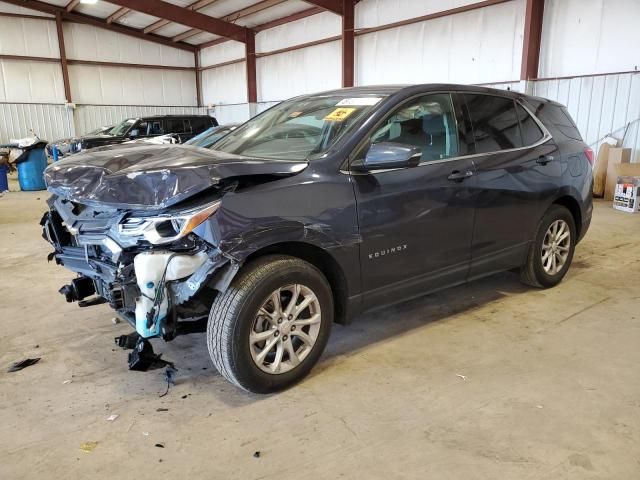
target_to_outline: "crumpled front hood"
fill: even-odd
[[[137,145],[123,148],[92,150],[54,163],[45,170],[45,179],[49,191],[70,200],[90,205],[106,205],[117,208],[134,209],[162,209],[181,201],[219,183],[223,179],[242,176],[259,175],[289,176],[297,174],[306,168],[308,162],[298,161],[256,159],[183,145]]]

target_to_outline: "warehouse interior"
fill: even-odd
[[[1,165],[0,191],[0,319],[0,477],[8,479],[53,478],[163,478],[180,474],[196,478],[432,478],[631,479],[640,476],[639,300],[634,288],[640,280],[640,215],[614,209],[610,192],[620,175],[640,179],[640,50],[634,48],[640,17],[640,1],[629,0],[1,0],[0,5],[0,148],[23,148],[22,139],[35,138],[40,145],[81,136],[132,117],[207,116],[233,128],[292,97],[349,87],[438,83],[486,87],[545,98],[566,106],[586,145],[595,152],[594,176],[603,189],[593,200],[593,220],[562,283],[548,290],[523,286],[514,272],[505,272],[357,316],[350,325],[334,325],[325,352],[307,378],[287,390],[267,395],[248,393],[227,382],[211,362],[204,333],[181,336],[170,342],[152,341],[157,353],[175,365],[175,378],[167,378],[167,370],[129,371],[125,353],[112,340],[131,331],[105,304],[86,309],[65,301],[58,291],[73,275],[46,259],[52,249],[42,236],[41,220],[49,193],[42,188],[25,188],[25,171],[9,152]],[[33,357],[40,361],[18,371],[7,371],[13,363]]]

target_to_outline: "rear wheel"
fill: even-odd
[[[567,208],[559,205],[552,205],[543,217],[538,226],[535,239],[530,245],[526,263],[521,269],[521,280],[526,284],[541,288],[549,288],[558,284],[565,276],[570,266],[573,256],[577,238],[574,218]]]
[[[320,356],[327,342],[333,320],[333,302],[330,287],[320,271],[308,263],[296,258],[281,256],[268,256],[246,266],[225,293],[218,295],[211,308],[207,329],[207,339],[209,352],[214,365],[225,378],[243,389],[257,393],[268,393],[282,389],[300,380],[309,372]]]

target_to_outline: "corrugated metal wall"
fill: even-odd
[[[7,143],[12,139],[18,139],[30,136],[32,131],[40,138],[44,140],[52,140],[72,136],[75,132],[73,113],[63,105],[54,104],[0,103],[0,143]]]
[[[73,110],[62,105],[47,104],[0,103],[0,143],[6,143],[13,139],[23,138],[31,135],[31,130],[41,139],[50,141],[86,133],[99,127],[116,124],[125,118],[143,116],[175,114],[190,114],[207,115],[207,109],[203,107],[189,107],[141,106],[79,105]]]
[[[532,90],[535,95],[557,101],[567,106],[586,142],[596,149],[608,133],[620,140],[624,139],[623,147],[633,148],[632,162],[640,162],[640,72],[553,80],[533,81]]]

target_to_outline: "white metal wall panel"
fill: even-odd
[[[423,0],[364,0],[356,5],[356,17],[355,15],[356,28],[369,28],[404,20],[423,16],[478,2],[480,0],[431,0],[427,1]]]
[[[249,104],[245,103],[240,104],[224,105],[217,105],[212,108],[214,115],[220,124],[233,123],[243,123],[251,117]]]
[[[533,89],[535,95],[557,101],[567,106],[581,133],[588,144],[597,149],[606,135],[611,134],[621,141],[628,124],[629,126],[623,146],[633,149],[633,161],[640,162],[640,73],[635,74],[619,74],[558,80],[549,80],[534,82]]]
[[[202,71],[201,81],[203,92],[203,102],[206,104],[228,104],[247,103],[246,65],[244,61],[226,66],[214,68]]]
[[[201,50],[200,63],[202,67],[213,65],[239,59],[245,57],[245,46],[242,42],[229,41]]]
[[[259,58],[256,66],[257,74],[258,100],[262,102],[281,101],[297,95],[322,91],[341,87],[341,41],[337,41]]]
[[[83,65],[69,65],[70,82],[72,90],[72,97],[75,103],[86,104],[129,105],[156,105],[175,106],[190,105],[195,106],[197,101],[195,87],[195,73],[191,71],[162,70],[138,68],[112,67],[103,67]]]
[[[75,134],[72,112],[63,105],[47,104],[0,103],[0,143],[6,143],[13,139],[23,138],[31,135],[32,130],[40,139],[50,141],[69,137]]]
[[[640,49],[636,48],[640,15],[640,0],[546,0],[541,49],[541,56],[539,76],[543,78],[594,74],[635,70],[640,64]]]
[[[67,57],[71,59],[111,62],[145,64],[187,67],[193,67],[195,60],[193,53],[182,50],[134,38],[106,30],[78,23],[65,22],[63,27],[65,36],[65,42]]]
[[[0,60],[0,101],[6,102],[29,103],[61,103],[65,101],[61,67],[58,63],[51,63],[17,60]]]
[[[256,36],[256,52],[261,53],[286,48],[292,46],[332,37],[341,34],[341,17],[329,12],[324,12],[260,32]]]
[[[75,109],[74,114],[75,128],[78,134],[83,134],[103,126],[114,125],[127,118],[156,115],[181,114],[190,114],[203,115],[207,114],[206,108],[200,107],[174,107],[152,106],[134,106],[130,105],[126,106],[116,105],[81,105]]]
[[[444,82],[471,84],[514,80],[519,78],[522,50],[524,0],[515,0],[510,2],[441,18],[359,36],[356,41],[356,84],[363,85],[386,83],[411,83]]]
[[[59,51],[56,26],[55,21],[0,16],[0,53],[4,55],[15,55],[59,58]]]

